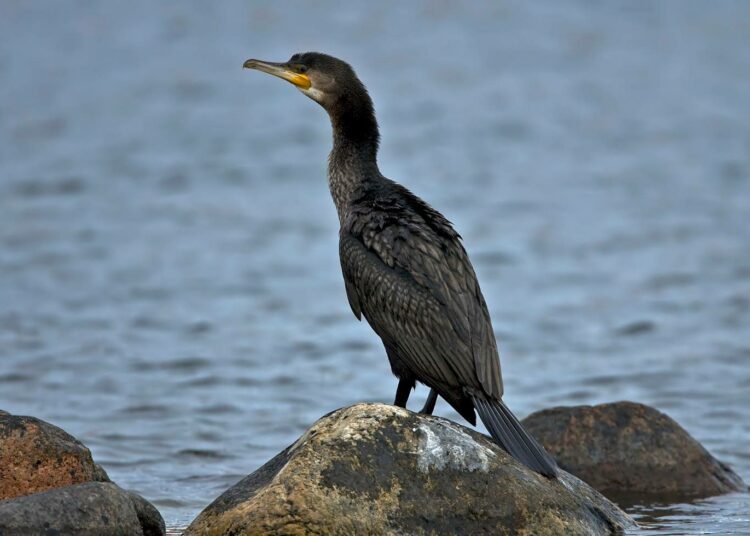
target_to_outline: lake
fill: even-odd
[[[555,405],[593,404],[624,399],[650,404],[667,413],[750,483],[750,225],[750,2],[437,2],[215,2],[6,2],[0,10],[0,409],[46,419],[82,439],[113,480],[153,501],[176,533],[216,496],[292,442],[321,415],[359,401],[392,401],[396,385],[378,337],[350,314],[337,257],[338,222],[324,176],[332,136],[324,110],[279,80],[240,68],[247,57],[281,61],[298,51],[319,50],[350,60],[373,96],[382,132],[381,170],[429,201],[455,223],[470,253],[491,312],[500,347],[507,404],[520,416]],[[648,534],[733,534],[750,531],[750,495],[736,494],[685,504],[632,506]],[[464,423],[441,401],[435,413]],[[410,406],[419,409],[427,390],[419,387]]]

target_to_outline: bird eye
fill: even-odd
[[[307,66],[303,65],[299,65],[298,64],[297,69],[299,73],[303,73],[307,72],[308,69]]]

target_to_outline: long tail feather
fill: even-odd
[[[473,397],[474,404],[482,421],[492,436],[504,450],[533,470],[545,476],[552,478],[556,477],[558,473],[557,465],[554,460],[537,441],[526,432],[513,414],[504,404],[501,400],[490,400],[480,397]]]

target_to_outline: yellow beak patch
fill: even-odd
[[[287,80],[297,87],[304,89],[308,89],[311,87],[311,83],[310,79],[307,75],[298,73],[288,72],[288,76],[283,76],[283,78]]]

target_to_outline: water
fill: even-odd
[[[337,221],[324,179],[331,131],[323,111],[284,82],[239,68],[248,56],[278,61],[312,48],[351,60],[372,92],[383,132],[382,170],[429,200],[455,222],[474,261],[499,336],[508,403],[520,415],[554,405],[633,399],[663,409],[750,482],[749,423],[750,376],[750,4],[743,2],[642,2],[372,3],[165,3],[27,2],[6,0],[0,11],[0,408],[54,422],[85,442],[114,480],[155,502],[172,528],[184,526],[214,497],[290,443],[321,414],[358,401],[390,401],[396,388],[380,343],[366,326],[355,321],[346,302],[337,256]],[[748,494],[735,494],[684,505],[643,505],[632,508],[650,534],[750,533]],[[422,387],[412,398],[416,409],[426,393]],[[443,403],[436,412],[458,419]]]

